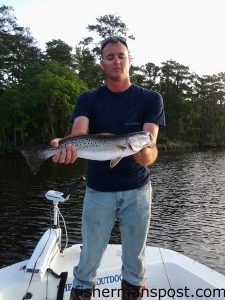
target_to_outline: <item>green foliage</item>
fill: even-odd
[[[122,37],[126,39],[130,39],[134,40],[135,39],[133,35],[128,35],[129,30],[126,25],[121,19],[120,16],[115,15],[111,14],[106,14],[108,15],[101,16],[98,18],[96,18],[97,23],[93,25],[88,25],[87,28],[91,34],[92,36],[87,37],[80,41],[79,45],[81,45],[90,50],[90,52],[95,60],[98,61],[98,60],[100,56],[100,42],[107,37],[112,36],[118,36]]]
[[[96,18],[97,22],[97,24],[93,25],[88,25],[88,30],[97,32],[102,39],[103,39],[109,36],[116,36],[127,37],[128,33],[128,29],[125,24],[121,19],[120,17],[116,15],[108,14],[109,15],[105,15],[98,18]],[[136,39],[132,36],[128,36],[129,38],[134,39]]]
[[[70,130],[69,119],[74,106],[75,100],[79,94],[87,89],[86,85],[78,78],[75,73],[57,62],[53,61],[30,66],[27,68],[24,77],[23,84],[19,85],[12,85],[4,90],[0,98],[0,104],[3,109],[0,111],[2,112],[1,119],[2,125],[0,134],[2,147],[4,145],[17,146],[18,144],[39,143],[46,142],[56,136],[63,136]]]
[[[53,40],[46,43],[46,59],[49,60],[54,60],[59,62],[66,66],[68,66],[72,67],[73,63],[72,47],[65,43],[59,39],[57,40]]]
[[[103,75],[99,64],[96,64],[96,60],[94,55],[93,54],[90,49],[84,46],[78,46],[80,47],[76,47],[76,51],[74,56],[75,68],[80,79],[86,83],[90,90],[96,89],[102,85],[104,81]]]
[[[34,39],[31,37],[30,32],[28,28],[21,27],[17,25],[15,17],[11,13],[13,9],[9,7],[3,5],[0,9],[0,87],[3,87],[11,83],[17,83],[21,82],[23,72],[27,66],[34,62],[38,60],[40,55],[40,51],[35,45]]]
[[[28,94],[32,94],[32,98],[35,104],[34,109],[36,113],[33,117],[38,129],[42,128],[42,140],[48,140],[56,136],[62,136],[69,131],[70,126],[68,121],[74,106],[75,100],[81,92],[86,91],[86,86],[77,76],[74,72],[55,61],[53,61],[48,63],[38,66],[38,73],[33,73],[35,68],[28,69],[26,78],[27,78],[26,86]]]
[[[99,41],[110,35],[118,35],[130,39],[135,38],[128,34],[128,29],[119,16],[110,14],[96,18],[96,24],[87,27],[92,36],[85,37],[75,48],[74,53],[72,47],[60,40],[53,40],[46,43],[46,51],[42,52],[37,48],[28,28],[18,26],[12,7],[4,6],[0,7],[0,152],[7,151],[19,145],[45,143],[57,136],[63,136],[70,131],[70,124],[69,120],[76,100],[79,94],[87,90],[95,89],[104,84],[104,78],[99,63]],[[160,129],[159,142],[172,145],[179,142],[203,145],[225,145],[225,73],[220,73],[216,75],[205,75],[201,77],[196,74],[190,73],[189,68],[170,59],[158,66],[150,62],[143,66],[132,66],[130,71],[132,82],[146,88],[155,90],[160,92],[164,99],[167,127]]]

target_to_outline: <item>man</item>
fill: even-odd
[[[74,268],[74,280],[70,300],[91,299],[91,290],[95,284],[96,271],[100,264],[102,256],[107,245],[115,219],[119,220],[122,244],[122,279],[123,300],[134,299],[141,299],[141,288],[144,284],[144,253],[146,240],[149,227],[151,203],[151,186],[148,166],[154,163],[158,155],[157,147],[152,148],[146,147],[139,152],[132,156],[124,158],[111,170],[108,161],[88,161],[88,181],[84,200],[82,222],[82,229],[83,245],[78,266]],[[82,94],[78,99],[72,117],[72,129],[71,134],[84,133],[90,133],[94,134],[101,133],[124,134],[143,130],[151,132],[156,143],[159,129],[159,125],[164,126],[165,121],[162,97],[158,93],[133,85],[130,80],[129,71],[131,62],[126,41],[119,37],[111,37],[104,40],[101,45],[101,66],[106,78],[106,85],[96,90]],[[68,145],[66,149],[54,156],[52,161],[60,163],[73,163],[76,159],[76,150],[72,145]],[[56,139],[51,142],[52,146],[57,146],[60,139]]]

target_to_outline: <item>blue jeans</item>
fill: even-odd
[[[150,223],[151,205],[151,197],[152,193],[151,184],[149,183],[141,188],[126,191],[112,192],[100,192],[87,187],[84,199],[82,221],[82,229],[83,245],[78,266],[74,268],[74,278],[73,287],[83,286],[81,288],[92,288],[96,282],[96,273],[101,261],[103,255],[109,241],[110,235],[115,221],[118,217],[120,227],[122,246],[122,275],[124,280],[134,285],[139,286],[144,283],[144,275],[145,271],[144,264],[145,246]]]

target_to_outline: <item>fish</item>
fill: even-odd
[[[151,132],[145,131],[140,131],[122,135],[108,134],[109,133],[99,134],[83,134],[73,135],[61,139],[58,147],[46,146],[48,147],[33,149],[21,150],[21,153],[25,159],[32,173],[35,174],[37,173],[41,165],[49,158],[55,155],[59,151],[66,147],[69,143],[75,146],[77,153],[77,157],[86,159],[90,160],[105,161],[110,160],[110,168],[114,168],[119,162],[123,158],[134,154],[140,151],[145,147],[153,148],[155,145],[153,136]]]

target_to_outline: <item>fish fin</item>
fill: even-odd
[[[80,136],[84,136],[88,134],[86,133],[81,132],[79,133],[71,134],[62,138],[61,137],[59,142],[61,143],[66,140],[72,139],[73,137]]]
[[[78,133],[80,132],[73,134],[71,134],[62,138],[60,138],[60,143],[63,143],[61,142],[66,141],[71,139],[75,137],[84,136],[89,135],[86,133],[82,132]],[[99,134],[95,134],[95,136],[111,136],[115,134],[110,133],[97,133]]]
[[[111,168],[115,167],[122,158],[123,157],[117,157],[113,159],[110,161],[110,168]]]
[[[34,176],[38,171],[40,167],[45,161],[47,158],[43,156],[41,156],[38,150],[22,150],[20,151],[23,157],[25,158],[26,162],[30,168]]]

